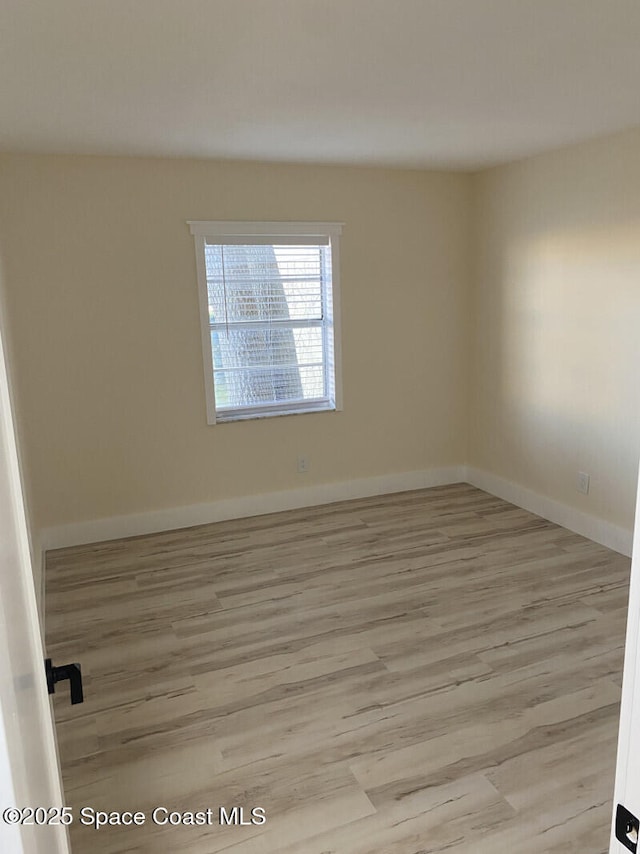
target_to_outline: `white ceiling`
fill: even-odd
[[[640,0],[0,0],[0,150],[184,156],[470,168],[511,160],[553,147],[640,124]]]

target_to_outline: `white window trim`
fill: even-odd
[[[340,238],[344,222],[280,222],[212,221],[187,221],[195,244],[200,313],[207,423],[211,425],[232,420],[242,420],[288,414],[300,414],[317,411],[341,411],[342,407],[342,359],[340,303]],[[335,407],[329,410],[324,407],[315,410],[313,406],[302,408],[284,407],[278,412],[272,406],[269,412],[250,414],[223,419],[217,417],[215,401],[213,361],[211,347],[209,313],[205,261],[206,238],[219,236],[240,237],[328,237],[331,251],[334,351],[335,387]]]

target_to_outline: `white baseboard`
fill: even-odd
[[[633,532],[597,518],[495,475],[469,466],[461,465],[318,485],[303,488],[249,496],[175,508],[105,518],[44,529],[41,533],[42,548],[48,550],[164,531],[221,521],[332,503],[344,500],[413,490],[461,482],[466,482],[627,556],[631,556]]]
[[[247,517],[294,509],[333,503],[339,501],[418,489],[465,481],[465,466],[451,466],[312,486],[298,489],[255,495],[169,509],[105,518],[44,529],[41,533],[43,548],[48,550],[164,531],[231,519]]]
[[[605,546],[627,556],[632,555],[633,531],[610,523],[530,490],[517,484],[487,472],[467,466],[464,477],[468,483]]]

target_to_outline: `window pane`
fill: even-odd
[[[323,363],[324,359],[322,327],[318,326],[295,329],[287,328],[243,329],[237,326],[210,332],[214,368],[216,405],[221,406],[242,406],[316,398],[325,396]]]
[[[215,371],[215,388],[216,404],[217,408],[252,406],[322,398],[324,385],[322,365],[297,367],[289,366],[276,369],[241,369],[233,371],[223,370]],[[300,394],[293,396],[290,392],[296,387]]]
[[[324,253],[328,253],[328,246],[232,245],[205,246],[205,259],[210,322],[230,322],[299,319],[322,319],[322,278]]]

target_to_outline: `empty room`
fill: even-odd
[[[0,4],[0,315],[1,324],[0,591],[0,849],[8,854],[463,854],[619,854],[637,849],[640,802],[640,665],[640,584],[632,567],[640,436],[640,9],[636,0],[64,0],[3,0]]]

